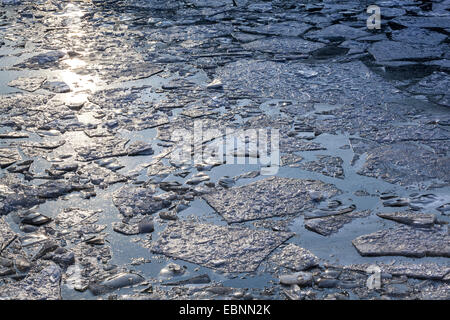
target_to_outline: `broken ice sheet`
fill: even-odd
[[[148,166],[147,173],[148,176],[152,177],[152,179],[158,178],[158,177],[162,179],[163,178],[167,177],[169,174],[173,173],[176,169],[172,166],[170,166],[164,165],[162,161],[157,161],[152,163]]]
[[[333,177],[335,178],[344,179],[343,160],[339,157],[334,157],[326,155],[316,155],[317,161],[311,161],[300,164],[299,167],[305,170],[316,172],[320,173],[324,175]]]
[[[123,182],[127,181],[127,177],[124,176],[110,169],[102,167],[98,165],[93,163],[89,163],[89,164],[82,166],[78,169],[77,173],[81,178],[89,180],[93,185],[98,185],[102,186],[114,184],[119,182]]]
[[[370,35],[366,30],[354,28],[343,24],[335,24],[330,26],[323,29],[317,31],[313,31],[306,34],[305,37],[311,39],[322,39],[327,40],[344,39],[348,40]]]
[[[392,40],[399,41],[409,43],[422,43],[430,45],[437,45],[446,39],[446,36],[443,34],[425,29],[417,28],[407,28],[392,33]]]
[[[412,278],[423,279],[427,279],[442,280],[450,271],[450,266],[431,262],[428,262],[416,264],[400,262],[393,265],[389,264],[380,263],[376,263],[376,265],[381,268],[381,272],[388,273],[394,276],[406,276]],[[356,264],[354,265],[350,265],[345,267],[345,269],[360,271],[365,272],[372,264]]]
[[[22,249],[22,246],[17,234],[13,231],[3,217],[0,217],[0,250],[3,258],[9,259],[9,258],[13,259],[19,255],[25,255]]]
[[[316,100],[322,103],[355,104],[356,101],[367,100],[369,96],[377,95],[382,101],[398,95],[394,90],[391,84],[379,76],[373,73],[360,61],[343,63],[308,65],[308,70],[318,72],[313,81],[306,77],[299,77],[298,70],[305,68],[305,63],[295,62],[282,63],[270,61],[240,60],[225,65],[217,70],[216,76],[222,79],[225,91],[253,96],[293,100],[305,102],[305,96],[309,96],[311,100]],[[364,90],[360,83],[365,83]],[[364,120],[368,115],[364,114]]]
[[[8,174],[0,177],[0,214],[6,214],[20,208],[29,208],[41,203],[45,202],[45,199],[57,198],[58,197],[72,192],[84,190],[89,188],[89,186],[79,184],[66,181],[48,181],[38,185],[32,185],[24,184],[14,176]]]
[[[21,159],[20,155],[17,150],[16,148],[0,148],[0,168],[5,168],[13,164]]]
[[[307,141],[300,139],[297,137],[281,137],[280,142],[280,151],[284,153],[293,153],[303,151],[310,151],[327,150],[324,146],[320,144],[315,142]]]
[[[368,50],[381,65],[384,61],[401,60],[428,59],[437,58],[442,55],[442,49],[436,46],[429,46],[421,44],[408,44],[400,42],[392,41],[379,41],[372,45]]]
[[[294,21],[286,21],[288,22],[283,22],[265,25],[255,26],[257,27],[250,27],[244,26],[240,28],[242,31],[253,34],[272,35],[292,37],[297,37],[301,35],[306,31],[312,27],[311,25],[305,23]]]
[[[55,93],[66,93],[70,91],[71,91],[69,85],[62,81],[46,81],[42,86],[42,88]]]
[[[149,155],[153,155],[154,151],[151,146],[152,145],[142,141],[136,141],[130,144],[129,144],[126,151],[129,156]]]
[[[87,224],[91,224],[98,220],[98,214],[102,210],[89,210],[77,208],[66,208],[57,215],[55,219],[55,223],[62,228],[67,228],[80,227],[83,223]]]
[[[24,142],[19,144],[21,147],[26,148],[32,148],[50,150],[58,148],[64,145],[66,142],[65,140],[61,140],[57,141],[48,139],[45,139],[45,140],[37,142]]]
[[[138,274],[134,273],[130,273],[122,272],[111,277],[101,282],[95,283],[89,283],[89,290],[95,295],[101,295],[121,288],[130,286],[138,284],[144,281],[145,278]]]
[[[263,39],[259,39],[243,45],[245,49],[265,52],[274,53],[295,53],[306,54],[323,47],[325,45],[320,43],[308,41],[300,38],[265,38]]]
[[[394,19],[393,20],[394,23],[401,25],[405,27],[410,27],[431,28],[447,28],[450,24],[450,18],[447,16],[401,16]]]
[[[408,0],[403,8],[393,8],[398,1],[384,3],[382,14],[391,29],[389,40],[403,44],[393,53],[405,56],[403,60],[381,61],[387,69],[368,67],[373,61],[367,49],[380,41],[387,42],[386,33],[367,30],[365,23],[368,16],[362,6],[331,2],[303,4],[293,0],[252,2],[237,0],[238,8],[233,8],[231,0],[212,1],[198,0],[188,2],[153,0],[107,1],[107,8],[102,1],[58,2],[3,0],[3,4],[24,2],[26,6],[6,7],[8,24],[0,43],[8,61],[19,63],[32,56],[27,62],[31,68],[70,68],[73,73],[62,70],[53,73],[84,97],[72,104],[66,101],[67,95],[56,94],[57,102],[37,94],[3,95],[0,104],[0,122],[3,126],[2,147],[17,147],[21,157],[37,159],[26,177],[40,180],[9,182],[10,173],[24,172],[25,160],[19,160],[0,172],[0,212],[12,214],[25,207],[45,201],[45,197],[62,195],[70,189],[57,184],[38,186],[42,178],[41,157],[58,161],[46,178],[81,181],[82,185],[100,184],[95,190],[111,198],[116,188],[98,189],[124,178],[86,162],[70,166],[65,159],[71,154],[74,162],[77,155],[68,144],[53,151],[50,144],[35,145],[35,132],[54,141],[64,139],[76,147],[90,145],[90,139],[72,139],[72,131],[86,132],[90,138],[115,135],[119,129],[138,131],[167,124],[165,139],[169,139],[174,128],[191,128],[190,118],[214,118],[213,128],[247,128],[246,120],[252,118],[251,128],[281,128],[283,164],[297,166],[316,159],[314,151],[310,156],[300,151],[324,149],[315,138],[324,133],[342,133],[346,136],[362,138],[359,171],[367,153],[374,170],[365,172],[379,179],[360,177],[378,187],[387,185],[381,180],[400,181],[408,187],[419,178],[437,177],[434,187],[445,180],[445,161],[433,165],[434,160],[447,157],[449,147],[448,118],[434,112],[426,100],[442,105],[449,104],[447,69],[450,65],[446,38],[450,31],[444,1],[433,2],[433,9],[428,11]],[[153,184],[178,193],[173,199],[191,201],[203,189],[186,185],[186,180],[197,173],[191,165],[178,168],[169,164],[173,143],[154,141],[155,157],[128,159],[131,154],[152,152],[144,145],[122,150],[124,158],[114,157],[100,141],[98,156],[112,156],[93,161],[102,168],[118,171],[127,162],[127,181],[141,183],[147,178],[130,171],[129,165],[153,158],[162,160],[147,166]],[[107,252],[86,243],[74,247],[78,225],[70,229],[68,234],[52,221],[39,231],[48,230],[48,236],[66,240],[77,257],[77,266],[82,268],[80,289],[109,278],[112,266],[105,263]],[[249,292],[218,287],[196,291],[191,289],[162,290],[157,284],[147,286],[145,292],[130,296],[136,298],[214,298],[213,292],[226,299],[255,297],[270,275],[264,271],[261,278],[243,280],[242,287],[249,287]],[[449,285],[435,285],[444,271],[418,289],[410,281],[397,291],[386,278],[386,291],[365,293],[366,273],[360,272],[361,278],[351,275],[351,283],[343,279],[320,279],[320,286],[343,284],[357,286],[365,299],[401,293],[403,298],[449,297]],[[207,173],[211,176],[210,191],[220,198],[222,187],[232,188],[250,182],[233,178],[219,178],[225,175],[238,176],[216,168]],[[286,231],[296,215],[280,218],[259,220],[245,225],[273,231]],[[428,45],[427,51],[443,51],[440,60],[407,59],[404,52],[418,43]],[[350,298],[341,292],[317,291],[315,287],[293,293],[294,298]],[[430,204],[414,204],[419,212],[434,212],[437,206],[445,215],[450,213],[447,200]],[[420,150],[411,147],[411,155],[403,159],[406,153],[396,144],[388,155],[386,145],[413,140]],[[299,103],[263,106],[264,97],[295,98]],[[341,217],[329,217],[326,221],[316,220],[316,227],[328,230],[342,223]],[[347,240],[361,223],[357,220],[344,227],[336,239]],[[286,123],[262,122],[255,115],[280,113]],[[76,13],[75,36],[68,39],[67,21],[66,13]],[[283,294],[281,287],[269,285],[262,297],[277,298]],[[205,89],[205,85],[214,79],[222,80],[223,92]],[[349,168],[344,181],[334,180],[350,197],[355,191],[345,189],[352,172]],[[121,81],[145,77],[157,72],[156,68],[164,68],[165,72],[151,79],[125,83]],[[26,132],[31,138],[27,148],[8,134],[26,138],[17,132]],[[17,239],[27,244],[46,239],[32,232],[33,237]],[[40,82],[23,84],[23,89],[43,91]],[[129,197],[129,203],[154,199],[143,194]],[[5,82],[20,76],[42,75],[21,69]],[[360,221],[373,220],[378,224],[399,225],[374,216]],[[313,59],[302,60],[309,55],[337,60],[319,63]],[[331,148],[329,155],[347,160],[342,151]],[[392,76],[407,77],[412,72],[414,78],[400,81],[381,78]],[[113,90],[97,90],[105,82],[115,82]],[[406,197],[403,187],[394,186],[390,192]],[[300,173],[298,169],[280,168],[281,174]],[[197,170],[210,170],[212,165],[195,163]],[[185,205],[185,201],[168,210],[174,214]],[[176,170],[177,174],[164,183],[158,181]],[[321,201],[321,194],[313,190],[312,202]],[[342,143],[331,136],[328,144],[339,147]],[[330,40],[343,49],[334,49],[324,43]],[[313,108],[315,102],[326,104],[327,108]],[[383,154],[377,160],[371,156],[374,150]],[[133,133],[125,134],[132,140],[141,139]],[[406,199],[405,204],[413,208],[413,198]],[[319,176],[303,170],[301,176]],[[79,223],[89,225],[95,216]],[[396,271],[394,281],[404,275]],[[371,200],[383,205],[374,194]],[[200,273],[188,271],[190,278]],[[305,218],[314,211],[304,210]],[[423,265],[423,272],[434,267]],[[0,284],[12,280],[2,277]],[[143,134],[153,136],[155,129]],[[265,179],[248,174],[247,178]],[[172,124],[178,119],[184,126]],[[359,297],[356,289],[350,297]],[[397,92],[407,92],[408,99]],[[387,49],[383,54],[393,56]],[[197,176],[191,183],[201,181]],[[180,286],[186,283],[174,281]]]
[[[422,285],[420,290],[420,294],[418,297],[419,300],[449,300],[450,298],[450,286],[448,283],[442,282],[428,282],[428,281]]]
[[[398,143],[388,145],[383,145],[374,148],[369,151],[365,164],[357,173],[366,176],[380,178],[388,182],[403,185],[422,183],[428,180],[435,179],[439,179],[448,183],[450,182],[450,178],[448,174],[450,171],[450,157],[440,156],[424,147],[410,142]]]
[[[89,283],[95,282],[99,280],[107,277],[113,273],[117,272],[117,268],[105,268],[108,262],[111,258],[111,250],[109,246],[105,245],[99,246],[91,245],[81,242],[72,248],[76,258],[76,264],[69,267],[67,271],[63,275],[63,279],[64,283],[79,291],[85,291],[88,287]]]
[[[294,167],[298,167],[300,166],[299,161],[300,163],[303,159],[304,158],[300,156],[295,154],[289,154],[281,156],[281,165],[284,166]]]
[[[105,225],[101,225],[96,223],[98,220],[98,215],[102,210],[90,210],[78,208],[67,208],[56,215],[55,222],[57,229],[61,229],[65,239],[73,242],[77,242],[81,239],[86,240],[98,235],[100,233],[108,227]],[[97,237],[102,239],[102,234]]]
[[[289,244],[278,252],[270,256],[270,261],[278,265],[297,271],[301,271],[306,270],[318,265],[320,259],[309,251],[303,248],[291,243]]]
[[[274,177],[270,177],[244,186],[234,187],[211,194],[205,195],[204,198],[228,223],[235,223],[278,216],[293,215],[299,214],[304,210],[315,207],[315,203],[310,197],[310,191],[316,191],[322,194],[322,198],[328,198],[336,195],[341,192],[331,184],[327,184],[317,180],[308,180]]]
[[[419,94],[430,95],[438,97],[444,96],[449,97],[450,76],[446,73],[442,72],[434,72],[434,73],[424,78],[420,81],[406,89],[408,91],[415,94]]]
[[[8,86],[31,92],[33,92],[39,89],[46,79],[46,77],[30,77],[28,78],[24,77],[20,77],[14,80],[13,80],[8,83]]]
[[[116,65],[112,68],[107,70],[101,70],[106,71],[104,75],[106,77],[112,82],[117,80],[122,81],[126,81],[142,79],[148,78],[152,76],[162,72],[164,70],[145,62],[124,62]]]
[[[121,188],[114,193],[113,198],[113,203],[118,209],[125,217],[129,217],[134,216],[140,214],[144,215],[148,214],[152,214],[166,207],[170,204],[170,201],[161,199],[154,195],[156,190],[149,188],[130,186],[126,185]]]
[[[432,226],[436,221],[436,216],[433,214],[421,213],[410,211],[406,211],[404,212],[378,213],[377,215],[382,218],[392,220],[401,223],[409,225],[417,226],[426,227]]]
[[[193,119],[196,118],[204,117],[209,116],[216,114],[217,114],[217,111],[213,111],[206,109],[208,108],[196,107],[192,107],[194,108],[184,109],[181,113],[181,114],[188,117]]]
[[[27,138],[30,136],[26,133],[24,132],[20,132],[13,131],[5,133],[0,133],[0,139],[18,139]]]
[[[104,158],[122,156],[128,154],[125,148],[125,144],[129,141],[115,137],[107,137],[103,138],[96,138],[92,139],[90,144],[74,148],[78,155],[79,161],[88,161],[102,159]]]
[[[167,115],[163,114],[153,113],[144,113],[139,116],[139,118],[135,119],[135,121],[128,124],[127,125],[127,129],[132,130],[141,130],[148,129],[164,125],[169,123],[169,119]]]
[[[65,56],[65,53],[61,51],[50,51],[48,52],[39,54],[32,57],[21,63],[15,65],[14,67],[18,68],[41,69],[41,68],[45,69],[56,66],[61,58]]]
[[[49,239],[49,237],[40,231],[36,232],[35,232],[24,235],[20,237],[20,241],[23,248],[29,247],[33,247]]]
[[[52,262],[42,262],[35,265],[26,278],[17,282],[11,282],[3,286],[0,286],[0,300],[57,300],[61,299],[60,290],[60,285],[62,272],[59,266]]]
[[[194,263],[210,268],[225,272],[251,272],[256,270],[260,264],[274,249],[294,235],[291,233],[283,232],[261,231],[253,230],[245,228],[237,228],[187,222],[176,222],[169,224],[165,230],[161,233],[158,240],[152,247],[153,252]]]
[[[344,225],[349,223],[358,218],[363,218],[369,216],[371,212],[369,209],[364,211],[346,213],[327,217],[323,217],[305,220],[305,228],[311,231],[315,232],[324,236],[328,236],[339,231]]]
[[[353,245],[362,256],[389,256],[393,255],[413,257],[438,256],[450,257],[450,237],[446,227],[421,228],[415,227],[402,226],[390,229],[382,230],[366,235],[360,236],[352,241]]]

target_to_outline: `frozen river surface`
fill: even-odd
[[[286,1],[181,1],[36,1],[0,0],[0,299],[449,299],[450,143],[450,6],[449,1]],[[369,29],[367,8],[371,3],[380,6],[380,29]]]

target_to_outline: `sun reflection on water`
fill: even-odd
[[[65,7],[63,11],[59,13],[59,17],[62,19],[62,23],[67,27],[67,32],[63,35],[70,47],[65,49],[69,56],[62,60],[60,65],[65,69],[57,71],[53,75],[61,81],[65,82],[70,87],[71,91],[60,98],[68,105],[81,105],[86,102],[89,95],[105,85],[104,81],[95,73],[92,63],[83,59],[85,54],[84,48],[88,47],[86,40],[87,37],[82,18],[86,12],[82,7],[74,3],[68,3]]]
[[[87,13],[82,4],[68,3],[62,11],[57,14],[64,29],[64,33],[60,35],[66,48],[62,48],[67,54],[60,62],[61,69],[50,73],[52,77],[56,78],[56,80],[65,82],[70,88],[70,92],[58,95],[56,98],[62,102],[68,107],[74,111],[79,122],[85,125],[97,125],[102,122],[95,116],[99,116],[89,108],[88,97],[106,84],[95,71],[99,67],[88,57],[91,52],[88,51],[92,44],[87,30],[88,26],[86,20],[82,17]],[[83,133],[70,134],[71,144],[80,146],[88,143],[89,138]]]
[[[88,91],[93,92],[97,89],[102,81],[98,76],[86,75],[81,75],[71,70],[62,70],[58,72],[58,77],[63,81],[67,83],[73,92],[84,92]]]
[[[69,68],[74,69],[81,68],[87,66],[87,63],[84,61],[78,58],[71,58],[63,61],[63,63],[69,67]]]

